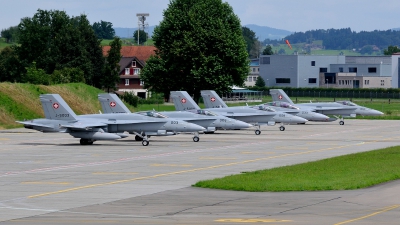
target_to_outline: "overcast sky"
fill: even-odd
[[[350,27],[354,31],[362,31],[385,30],[400,27],[400,0],[222,0],[229,3],[232,7],[235,13],[240,19],[242,25],[253,24],[296,32],[305,31],[315,29],[328,29],[333,28],[337,29]],[[22,17],[31,17],[36,13],[37,9],[54,10],[64,10],[70,17],[86,14],[91,23],[103,21],[111,22],[114,27],[119,27],[132,28],[137,26],[138,20],[136,16],[137,13],[148,13],[151,15],[146,19],[150,26],[157,25],[163,18],[163,10],[168,7],[169,0],[113,0],[0,0],[1,4],[0,11],[0,29],[4,29],[9,27],[18,25]]]

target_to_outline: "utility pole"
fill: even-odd
[[[149,13],[137,13],[136,15],[138,18],[138,30],[137,37],[138,47],[140,43],[139,40],[139,32],[142,26],[144,32],[146,26],[148,26],[148,23],[145,23],[146,17],[150,16],[149,15]]]

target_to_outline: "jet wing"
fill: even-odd
[[[80,121],[67,125],[62,125],[61,127],[73,129],[78,130],[87,130],[96,127],[102,127],[106,126],[110,124],[122,125],[123,124],[147,124],[151,123],[152,124],[157,123],[164,124],[167,122],[165,121],[157,121],[137,120],[120,120],[108,119],[110,120],[105,120],[100,122],[92,121]]]
[[[102,122],[93,122],[95,121],[85,122],[80,121],[78,122],[77,122],[69,124],[64,124],[60,126],[63,128],[68,128],[76,130],[88,130],[95,127],[103,127],[108,125]]]
[[[47,128],[55,128],[52,126],[46,125],[32,122],[28,121],[15,121],[15,122],[30,126],[33,126]]]

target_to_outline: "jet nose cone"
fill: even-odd
[[[199,125],[191,123],[187,123],[185,126],[186,130],[189,131],[193,132],[200,131],[206,131],[207,129]]]
[[[314,116],[315,120],[320,121],[328,121],[329,119],[329,117],[325,115],[321,114],[314,114]]]
[[[234,125],[235,125],[235,129],[249,128],[254,126],[253,125],[242,121],[236,121]]]
[[[384,115],[384,113],[380,111],[376,110],[372,110],[372,114],[375,115]]]

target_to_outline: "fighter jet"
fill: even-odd
[[[291,100],[282,89],[270,89],[270,93],[274,102],[281,104],[284,102],[288,103],[299,108],[300,109],[308,110],[326,115],[332,115],[337,118],[340,119],[339,123],[340,125],[344,125],[344,118],[347,117],[355,117],[356,115],[356,111],[357,107],[351,106],[345,106],[341,104],[337,103],[327,103],[329,104],[321,103],[310,103],[294,104]]]
[[[182,111],[170,111],[158,112],[154,110],[153,111],[137,112],[140,114],[152,117],[163,118],[171,118],[183,120],[187,122],[194,123],[207,129],[203,133],[215,133],[216,128],[229,129],[242,129],[252,127],[252,125],[241,121],[218,115],[210,113],[204,114],[195,114],[190,112]],[[132,113],[119,98],[116,94],[111,94],[105,93],[100,95],[99,93],[98,98],[101,104],[103,112],[108,113]],[[134,140],[140,140],[140,137],[136,136]],[[150,135],[156,135],[154,134],[147,134]]]
[[[288,103],[284,102],[267,102],[269,103],[258,104],[260,105],[251,106],[249,107],[253,108],[266,111],[270,111],[283,112],[303,118],[308,120],[309,121],[326,122],[330,120],[331,119],[327,116],[323,114],[314,112],[310,110],[305,109],[301,109]],[[285,130],[285,126],[281,126],[279,130],[284,131]]]
[[[44,132],[60,132],[67,133],[76,138],[80,138],[80,145],[91,145],[94,141],[101,140],[113,140],[129,136],[122,133],[126,131],[138,134],[143,137],[142,145],[146,147],[149,143],[146,133],[155,131],[161,133],[165,133],[169,131],[178,132],[178,131],[193,132],[204,130],[205,128],[197,125],[177,120],[154,118],[150,118],[142,115],[134,114],[125,115],[111,114],[95,114],[81,115],[77,116],[64,100],[57,94],[46,94],[40,96],[41,103],[46,117],[45,119],[35,119],[28,121],[15,121],[24,124],[25,128],[38,130]]]
[[[380,111],[365,107],[359,105],[350,101],[337,101],[335,102],[346,106],[357,107],[355,111],[355,112],[357,115],[366,116],[379,116],[385,114]]]
[[[264,107],[252,108],[250,107],[253,110],[261,110],[267,113],[275,115],[272,119],[275,122],[283,124],[278,128],[282,131],[286,130],[285,129],[284,125],[287,124],[299,123],[303,123],[307,122],[307,120],[302,118],[295,115],[290,114],[281,111],[279,112],[269,107]],[[240,110],[243,112],[253,112],[245,109],[249,107],[248,106],[244,106],[228,107],[215,91],[211,90],[202,90],[201,93],[202,96],[205,104],[207,108],[228,108],[231,110]]]
[[[308,120],[284,113],[276,113],[266,112],[246,107],[212,108],[208,107],[206,110],[210,111],[214,113],[255,125],[257,128],[254,133],[257,135],[261,134],[260,125],[266,124],[271,125],[275,125],[277,120],[282,121],[290,121],[293,123],[304,123]],[[195,112],[201,110],[200,108],[194,101],[186,91],[171,91],[170,97],[173,99],[175,106],[176,110],[183,110]]]

